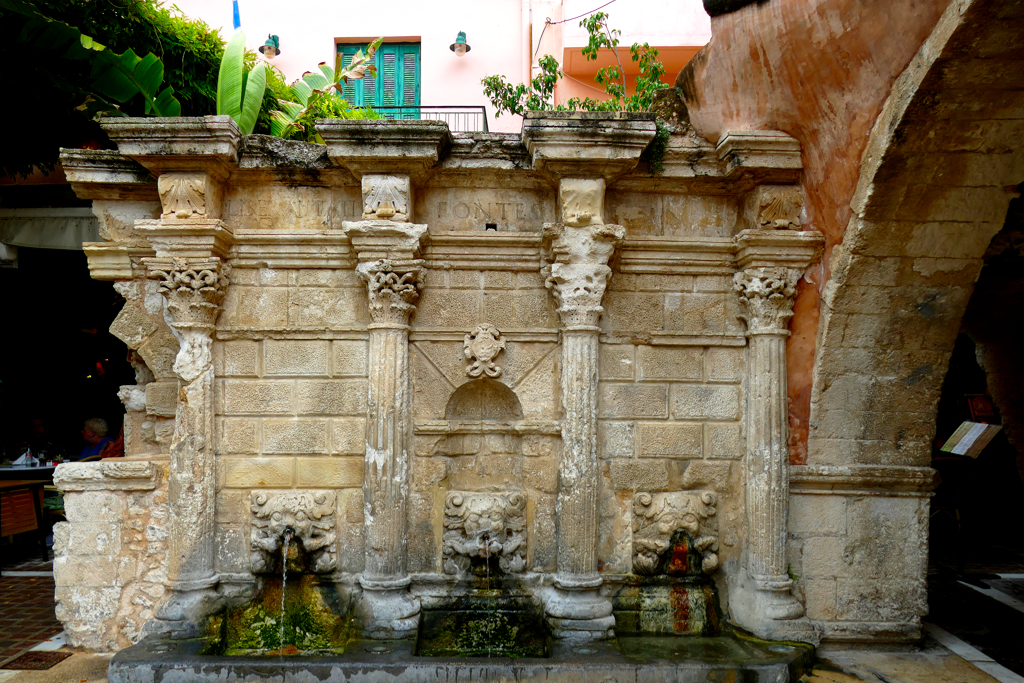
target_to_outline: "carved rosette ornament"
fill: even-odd
[[[717,495],[712,491],[687,491],[671,493],[637,493],[633,501],[633,568],[635,573],[642,575],[665,574],[675,576],[691,576],[714,573],[719,567],[717,532],[712,524],[716,513]]]
[[[496,557],[500,570],[506,574],[523,572],[526,565],[526,496],[520,493],[505,494],[461,492],[452,491],[446,497],[444,511],[444,532],[442,538],[443,569],[448,574],[464,574],[470,570],[474,559],[486,561]]]
[[[251,491],[251,557],[253,573],[262,573],[274,571],[286,531],[291,530],[294,539],[299,541],[308,558],[310,570],[316,573],[326,573],[334,571],[337,565],[336,506],[336,492],[327,490],[285,490],[273,491]]]
[[[796,294],[796,284],[801,276],[801,271],[782,267],[767,267],[738,272],[734,276],[734,287],[745,310],[739,317],[746,322],[749,334],[767,333],[786,334],[787,323],[793,314],[793,306]]]
[[[423,259],[399,261],[383,259],[359,265],[356,270],[367,284],[371,317],[375,324],[407,325],[418,300],[422,285]]]
[[[479,325],[470,333],[464,336],[464,355],[469,363],[465,371],[469,377],[477,378],[484,374],[492,378],[498,378],[502,373],[502,368],[494,363],[494,359],[505,349],[506,343],[501,334],[492,324]]]

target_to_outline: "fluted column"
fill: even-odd
[[[410,581],[406,567],[408,538],[406,512],[409,484],[409,455],[412,425],[408,364],[409,321],[415,310],[424,271],[423,260],[418,259],[419,241],[426,231],[426,226],[388,221],[361,221],[344,224],[344,230],[352,241],[359,258],[357,272],[366,283],[372,322],[369,326],[369,369],[363,492],[364,498],[365,566],[359,581],[364,591],[357,604],[357,620],[364,635],[375,638],[395,638],[411,634],[417,628],[420,605],[408,592]]]
[[[588,224],[596,215],[589,213],[575,222],[584,224],[574,227],[560,224],[545,226],[545,237],[550,243],[552,262],[548,270],[546,283],[557,301],[561,333],[562,454],[559,469],[559,487],[556,507],[557,523],[557,573],[554,579],[555,589],[546,601],[546,612],[557,636],[572,639],[602,638],[611,635],[614,624],[610,601],[597,593],[602,581],[598,568],[597,502],[601,480],[597,458],[598,322],[603,309],[601,303],[611,272],[608,264],[616,245],[624,235],[624,228],[616,225]],[[567,205],[563,191],[563,217]]]
[[[747,570],[756,590],[757,603],[762,617],[773,620],[788,620],[800,617],[804,611],[803,605],[791,594],[793,583],[787,572],[787,521],[789,500],[788,405],[786,370],[786,344],[788,320],[792,317],[796,283],[802,274],[799,270],[781,267],[758,267],[739,272],[734,277],[736,290],[744,307],[749,342],[748,359],[748,394],[746,404],[747,447],[746,456],[746,503],[748,523]]]
[[[214,534],[216,482],[214,450],[212,336],[228,283],[227,268],[218,258],[197,259],[147,259],[149,277],[160,281],[159,290],[164,297],[167,316],[179,339],[180,347],[173,368],[179,379],[174,431],[170,448],[168,492],[168,576],[170,587],[177,591],[194,591],[216,585]]]

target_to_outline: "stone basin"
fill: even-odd
[[[168,683],[186,680],[190,683],[264,683],[344,683],[363,681],[406,683],[448,682],[456,680],[491,681],[543,681],[549,683],[591,681],[628,681],[694,683],[707,681],[782,682],[797,680],[813,661],[814,648],[808,645],[758,641],[731,632],[715,637],[623,636],[613,640],[576,645],[559,641],[553,642],[548,658],[470,657],[419,657],[414,640],[388,641],[351,640],[343,654],[327,656],[224,656],[199,654],[206,646],[205,639],[173,639],[163,636],[149,636],[136,645],[116,653],[107,669],[109,683]]]

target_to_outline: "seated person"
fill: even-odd
[[[106,437],[108,430],[108,426],[106,421],[100,418],[92,418],[85,421],[83,425],[82,434],[83,439],[86,443],[77,460],[98,460],[101,453],[106,446],[112,442],[112,439]]]

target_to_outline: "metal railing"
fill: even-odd
[[[458,106],[454,105],[421,105],[417,106],[376,106],[372,108],[387,119],[430,120],[441,120],[446,122],[452,132],[488,132],[488,126],[486,108],[481,105]]]

